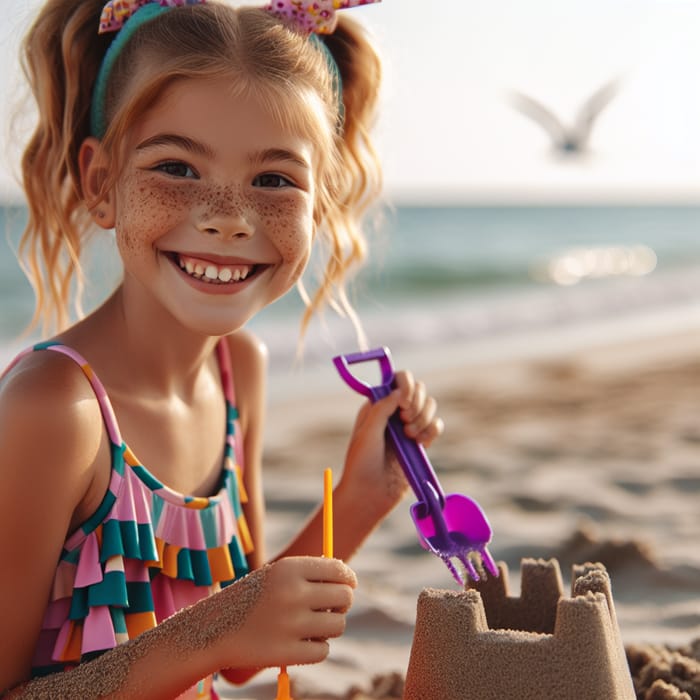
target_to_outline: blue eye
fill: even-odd
[[[180,161],[167,161],[157,165],[154,169],[158,171],[174,177],[183,178],[197,178],[198,176],[196,172],[189,166],[185,163]]]
[[[276,188],[293,187],[295,184],[285,177],[281,175],[273,173],[265,173],[255,177],[252,183],[254,187],[271,188]]]

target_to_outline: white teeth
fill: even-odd
[[[211,282],[216,282],[227,283],[233,281],[235,282],[245,280],[251,272],[251,266],[233,267],[225,266],[219,267],[212,263],[203,263],[180,257],[178,261],[179,266],[189,274],[198,279],[202,279]]]

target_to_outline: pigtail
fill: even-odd
[[[32,285],[35,295],[35,311],[30,327],[41,324],[45,332],[54,327],[61,329],[67,325],[71,287],[75,283],[75,311],[81,316],[80,302],[83,280],[80,258],[84,237],[91,223],[81,195],[78,155],[82,141],[89,135],[89,112],[92,87],[108,40],[97,34],[103,0],[52,0],[47,2],[23,41],[21,58],[23,67],[38,108],[37,124],[22,157],[22,175],[29,213],[28,223],[20,242],[20,261]]]
[[[382,68],[380,59],[361,25],[341,15],[334,33],[325,38],[325,42],[339,69],[342,85],[343,117],[341,127],[341,157],[343,161],[343,169],[347,176],[345,187],[348,199],[347,204],[352,208],[359,208],[360,213],[365,211],[381,190],[382,183],[381,168],[371,140],[371,131],[375,121],[382,74]]]
[[[302,329],[306,329],[314,313],[327,301],[353,322],[362,346],[364,335],[356,315],[348,299],[344,283],[350,269],[362,263],[367,253],[367,242],[360,225],[362,216],[382,191],[382,173],[379,161],[371,140],[371,131],[375,120],[382,72],[380,59],[361,25],[342,14],[333,34],[322,37],[339,69],[342,86],[342,120],[337,137],[338,160],[329,168],[326,186],[319,191],[321,233],[325,235],[328,248],[328,258],[321,282],[313,297],[304,294],[307,305],[302,321]]]

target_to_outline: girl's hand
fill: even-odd
[[[327,639],[340,636],[345,628],[346,614],[352,603],[353,591],[357,584],[354,572],[339,560],[316,557],[288,557],[265,566],[202,602],[208,607],[204,618],[197,614],[196,626],[215,646],[218,668],[254,668],[315,663],[324,660],[330,651]]]
[[[385,431],[389,418],[398,410],[407,436],[427,447],[444,431],[443,420],[436,415],[437,404],[434,398],[428,394],[424,383],[415,380],[410,372],[400,371],[395,374],[396,389],[388,396],[373,404],[367,402],[360,411],[355,424],[347,454],[343,478],[345,485],[369,506],[375,508],[379,517],[384,515],[396,505],[409,487],[392,449],[387,448],[385,441]]]

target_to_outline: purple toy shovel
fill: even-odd
[[[418,500],[410,506],[410,511],[422,545],[442,559],[458,583],[465,586],[465,581],[451,560],[456,557],[463,565],[469,577],[477,582],[480,578],[472,560],[473,556],[479,557],[485,568],[494,576],[498,577],[498,570],[487,548],[492,536],[490,525],[478,504],[472,499],[460,494],[445,494],[422,446],[405,435],[402,422],[397,412],[390,418],[387,428],[387,436],[394,449],[408,481]],[[342,378],[350,387],[374,402],[390,394],[394,387],[394,372],[388,348],[378,348],[367,352],[336,356],[333,361]],[[381,384],[372,386],[358,379],[351,373],[349,365],[374,360],[380,362]]]

